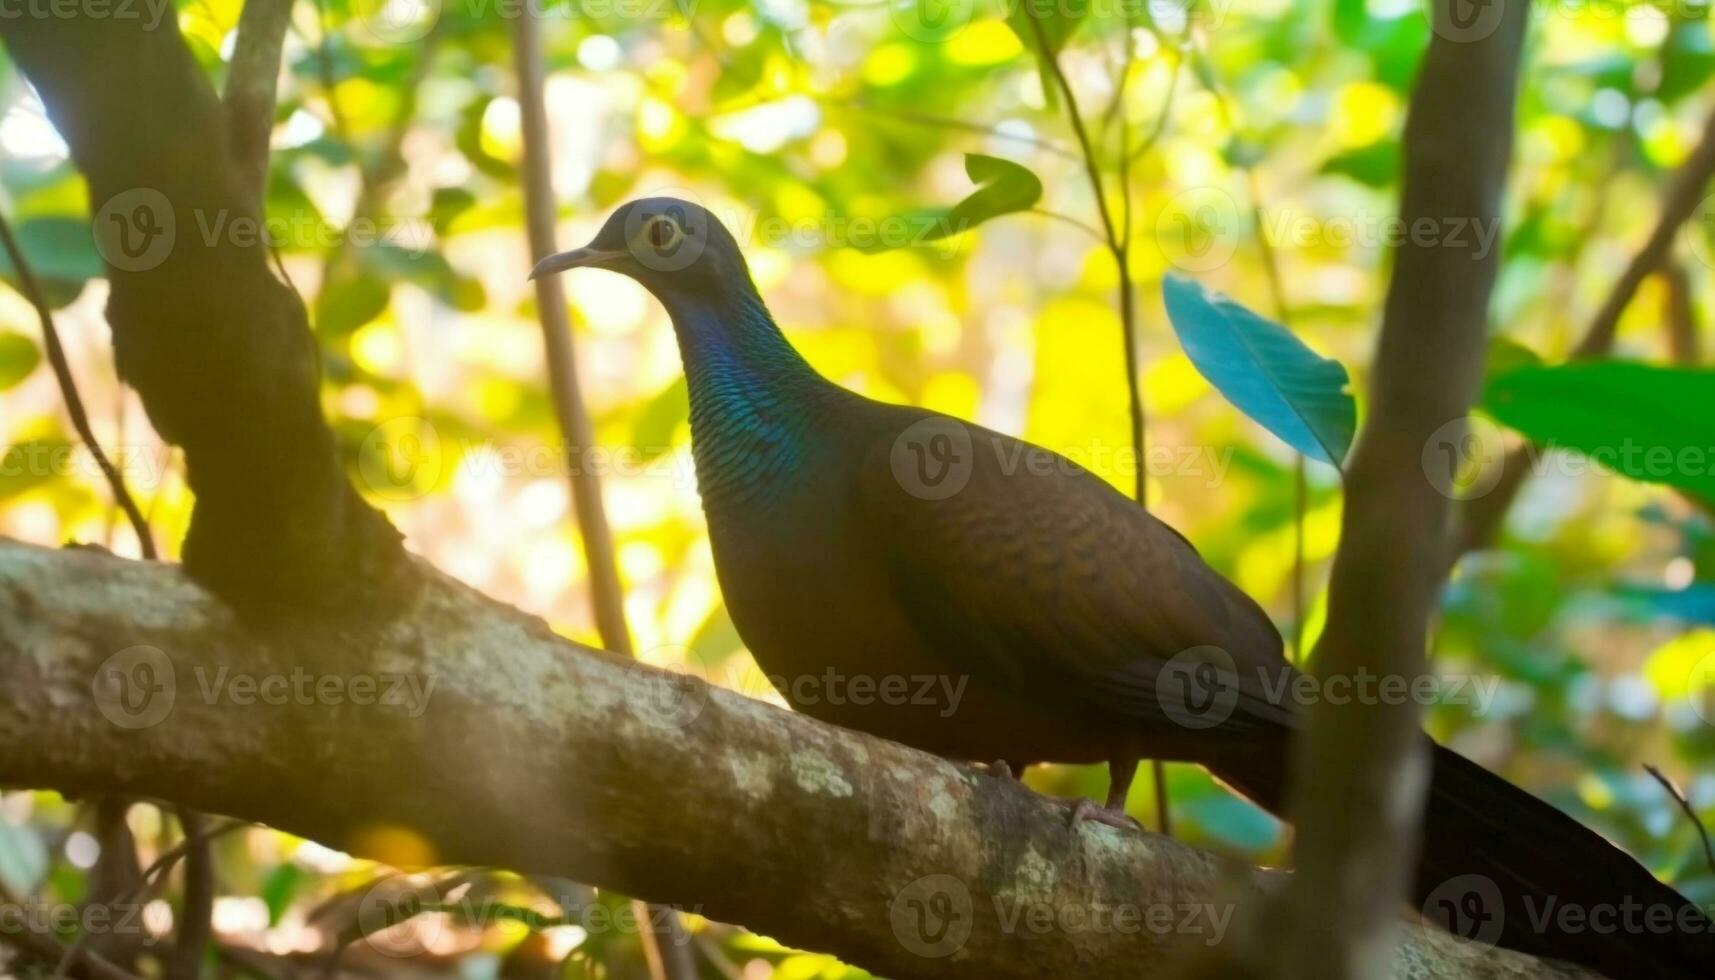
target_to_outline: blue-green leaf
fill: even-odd
[[[13,825],[0,816],[0,881],[11,894],[23,895],[32,894],[49,868],[49,854],[34,827]]]
[[[1234,301],[1191,280],[1169,275],[1163,285],[1166,307],[1175,331],[1195,367],[1236,407],[1304,455],[1338,466],[1344,460],[1356,430],[1356,406],[1347,389],[1348,373],[1339,362],[1319,356],[1285,328],[1254,313]]]

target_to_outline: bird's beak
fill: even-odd
[[[619,250],[606,250],[584,247],[548,256],[535,265],[528,276],[532,280],[542,276],[580,267],[599,267],[625,253]]]

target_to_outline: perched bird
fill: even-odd
[[[736,240],[707,210],[685,201],[653,197],[624,204],[588,246],[545,258],[531,277],[587,266],[628,275],[650,290],[671,316],[688,379],[693,453],[721,590],[739,634],[788,702],[813,717],[967,761],[1107,763],[1111,782],[1105,808],[1079,807],[1075,816],[1122,824],[1126,793],[1141,757],[1196,762],[1277,815],[1284,808],[1290,740],[1301,719],[1279,634],[1260,606],[1205,563],[1188,540],[1094,475],[1056,453],[935,412],[869,400],[824,379],[788,344],[758,293]],[[1623,852],[1570,817],[1438,745],[1415,900],[1468,937],[1583,964],[1619,978],[1715,976],[1715,941],[1708,919]],[[1634,907],[1656,910],[1646,926]],[[1607,914],[1617,928],[1593,925]]]

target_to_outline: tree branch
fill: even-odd
[[[1496,253],[1444,235],[1423,242],[1416,234],[1397,250],[1373,369],[1369,414],[1345,468],[1347,487],[1341,541],[1332,572],[1327,626],[1314,660],[1322,678],[1369,675],[1415,678],[1425,673],[1427,624],[1438,594],[1451,504],[1422,472],[1422,450],[1437,428],[1466,416],[1481,386],[1488,305],[1497,267]],[[1321,702],[1311,709],[1305,730],[1294,746],[1290,811],[1297,829],[1297,874],[1282,905],[1287,976],[1354,980],[1385,974],[1394,950],[1394,909],[1407,890],[1417,850],[1429,768],[1417,704],[1357,703],[1341,706]],[[1436,26],[1413,93],[1402,145],[1404,163],[1400,219],[1404,227],[1491,227],[1498,222],[1512,142],[1515,86],[1530,5],[1506,3],[1488,35],[1465,38],[1450,21],[1448,0],[1437,0],[1431,14]]]
[[[37,90],[87,182],[111,288],[107,310],[121,376],[139,391],[154,427],[168,441],[183,447],[196,508],[183,552],[188,571],[246,609],[358,608],[388,599],[405,561],[397,532],[351,489],[320,410],[319,359],[300,300],[272,274],[256,198],[234,174],[222,107],[170,18],[151,31],[141,18],[79,17],[0,18],[0,31],[10,54]]]
[[[260,203],[265,193],[283,43],[292,14],[292,0],[246,0],[241,14],[224,93],[231,159],[249,193]]]
[[[746,925],[797,946],[831,952],[886,976],[1006,979],[1075,972],[1091,980],[1142,976],[1208,948],[1231,906],[1279,889],[1279,873],[1248,871],[1234,887],[1217,858],[1160,836],[1089,825],[1069,831],[1064,809],[1020,786],[887,741],[832,726],[559,639],[539,621],[486,598],[418,563],[422,582],[389,625],[361,632],[308,621],[262,630],[246,626],[177,569],[80,549],[56,551],[0,540],[0,745],[0,785],[122,792],[254,820],[360,854],[367,830],[406,826],[424,837],[441,863],[494,866],[577,879]],[[1430,928],[1407,928],[1397,978],[1514,978],[1591,976],[1505,951],[1472,951]]]

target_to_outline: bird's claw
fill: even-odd
[[[1069,821],[1069,827],[1074,830],[1083,822],[1090,821],[1125,830],[1142,830],[1141,823],[1121,810],[1107,808],[1088,798],[1080,798],[1073,804]]]

